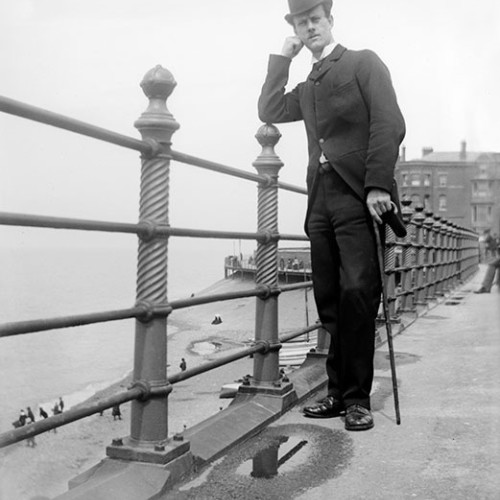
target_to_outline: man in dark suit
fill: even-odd
[[[365,430],[373,427],[370,398],[373,376],[375,321],[380,301],[381,285],[378,270],[373,220],[382,225],[382,218],[392,210],[397,197],[393,174],[405,128],[388,70],[376,54],[369,50],[351,51],[334,42],[332,31],[331,0],[288,0],[290,12],[284,17],[293,27],[295,35],[286,39],[281,54],[270,56],[267,76],[259,100],[259,118],[268,124],[304,120],[308,142],[309,161],[307,170],[308,202],[305,229],[310,239],[315,299],[320,319],[331,336],[330,349],[327,359],[328,391],[326,398],[304,409],[306,416],[319,418],[334,417],[345,413],[345,427],[349,430]],[[291,61],[304,46],[312,53],[314,65],[307,79],[290,92],[285,91]]]

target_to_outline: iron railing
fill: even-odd
[[[279,369],[279,351],[281,344],[320,328],[318,323],[278,337],[277,306],[280,293],[311,287],[311,281],[280,285],[278,278],[278,240],[308,241],[304,235],[280,234],[277,226],[279,189],[306,195],[306,189],[277,181],[282,163],[274,149],[281,135],[272,124],[261,125],[256,136],[263,150],[253,164],[258,173],[248,172],[171,150],[171,137],[179,126],[165,104],[176,84],[170,72],[158,66],[147,72],[141,84],[150,104],[135,124],[142,136],[142,141],[0,96],[0,111],[138,151],[142,154],[140,211],[138,224],[9,213],[0,213],[0,225],[112,232],[138,235],[139,239],[136,302],[131,308],[0,324],[0,337],[5,337],[74,326],[135,318],[135,349],[132,387],[92,404],[82,406],[0,435],[0,448],[100,412],[117,404],[132,401],[129,447],[137,451],[128,456],[154,462],[162,455],[162,464],[169,460],[164,445],[168,440],[168,397],[173,384],[251,355],[254,359],[253,375],[245,381],[245,392],[278,392],[293,390]],[[407,237],[398,240],[388,228],[385,256],[391,315],[411,311],[448,292],[475,272],[478,263],[477,234],[447,222],[419,208],[413,213],[408,202],[404,202],[404,216],[409,229]],[[172,160],[258,183],[258,230],[252,233],[170,227],[168,217],[170,164]],[[208,303],[237,299],[243,297],[256,297],[255,339],[252,345],[233,354],[167,377],[166,365],[167,339],[167,318],[174,310]],[[168,239],[173,236],[256,240],[257,244],[255,268],[256,286],[244,290],[167,301],[167,267]],[[106,449],[109,456],[123,458],[123,443],[116,443]]]

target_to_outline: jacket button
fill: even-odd
[[[317,80],[315,83],[315,86],[319,86],[320,84],[319,80],[318,82]]]
[[[320,138],[319,141],[320,144],[323,144],[324,143],[324,139],[322,138]]]

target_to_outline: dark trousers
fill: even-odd
[[[326,364],[328,379],[328,393],[343,401],[345,405],[358,404],[370,409],[370,395],[373,379],[373,363],[375,339],[375,321],[380,303],[381,287],[372,219],[364,202],[351,189],[335,171],[319,173],[317,189],[311,204],[307,225],[310,240],[314,294],[320,320],[331,336],[330,348]]]
[[[488,263],[487,270],[482,283],[482,288],[486,289],[488,292],[491,291],[495,277],[495,275],[498,271],[500,274],[500,257],[497,258],[489,262]],[[497,283],[500,284],[500,275],[497,279]]]

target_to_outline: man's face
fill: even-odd
[[[304,14],[298,15],[293,18],[294,28],[295,33],[308,49],[314,54],[321,54],[324,48],[333,41],[331,30],[333,26],[333,17],[326,17],[323,5],[319,5]]]

